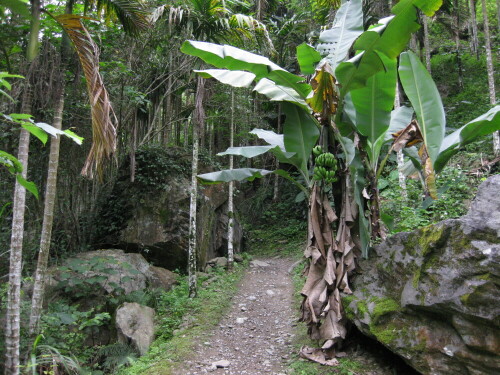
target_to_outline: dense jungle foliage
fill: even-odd
[[[172,175],[190,176],[193,133],[196,123],[198,77],[192,70],[208,68],[201,60],[179,51],[186,39],[228,44],[266,57],[293,74],[301,75],[296,56],[298,46],[305,42],[315,47],[321,30],[330,27],[341,1],[299,0],[234,0],[144,1],[135,0],[77,1],[0,0],[0,160],[4,167],[0,168],[0,320],[3,329],[8,300],[9,257],[14,213],[14,185],[21,172],[9,156],[18,156],[19,137],[23,118],[12,114],[31,114],[33,123],[54,124],[58,106],[63,101],[62,130],[70,129],[69,137],[62,136],[50,249],[49,265],[61,265],[71,256],[98,248],[99,239],[122,228],[129,206],[145,191],[155,194],[167,190]],[[95,344],[91,339],[109,322],[116,307],[126,301],[155,307],[162,317],[157,336],[169,340],[188,309],[204,309],[186,296],[187,280],[181,275],[180,284],[169,293],[152,290],[130,294],[119,290],[113,295],[100,296],[99,306],[88,309],[68,299],[60,299],[43,312],[36,341],[28,333],[31,292],[42,232],[50,141],[41,143],[39,130],[32,130],[34,135],[29,143],[29,162],[25,186],[32,192],[26,196],[22,249],[21,332],[20,354],[24,372],[31,354],[58,355],[67,374],[77,372],[92,374],[115,373],[139,358],[135,349],[123,344]],[[480,1],[446,0],[438,12],[428,20],[428,34],[421,27],[408,45],[425,64],[427,53],[430,57],[430,71],[440,93],[446,113],[448,134],[493,108],[488,87],[485,24]],[[479,183],[492,174],[500,173],[500,156],[493,151],[492,135],[481,137],[460,150],[436,177],[438,200],[426,197],[421,175],[407,161],[406,198],[400,188],[396,154],[390,155],[378,181],[382,216],[389,235],[465,214]],[[282,106],[247,88],[235,89],[214,80],[205,80],[204,125],[198,133],[201,173],[228,168],[228,156],[216,156],[232,144],[246,146],[260,145],[258,138],[249,133],[254,128],[283,132]],[[307,226],[307,197],[290,182],[274,175],[236,185],[235,209],[244,229],[246,251],[257,245],[262,253],[276,253],[276,242],[283,254],[300,254]],[[486,6],[493,57],[494,80],[498,88],[500,21],[497,0],[486,0]],[[106,141],[92,150],[103,157],[101,163],[90,162],[86,177],[81,174],[96,137],[96,118],[100,116],[110,133],[116,131],[116,153],[108,152]],[[216,273],[200,297],[208,300],[225,287],[227,299],[240,274]],[[394,1],[364,0],[364,29],[389,14]],[[273,155],[265,154],[251,160],[236,156],[234,168],[247,167],[271,170],[280,165]],[[93,278],[80,285],[62,281],[55,287],[68,290],[81,300],[93,295]],[[109,271],[109,266],[96,261],[73,265],[72,272]],[[131,181],[127,198],[111,202],[108,198],[124,183]],[[475,46],[471,13],[477,20],[478,32]],[[40,17],[39,32],[33,37],[33,18]],[[76,51],[81,47],[96,51],[84,57]],[[291,175],[300,177],[296,168],[281,164]],[[98,71],[101,78],[92,80],[87,71]],[[234,141],[230,140],[230,124],[235,124]],[[81,18],[57,18],[63,14],[85,16]],[[2,334],[0,353],[4,358],[5,344]],[[99,102],[101,116],[92,107]],[[79,146],[73,133],[84,139]],[[207,276],[202,277],[198,285],[205,285]],[[382,159],[389,150],[386,146],[381,153]]]

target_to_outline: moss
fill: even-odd
[[[346,315],[348,319],[353,320],[355,317],[355,312],[350,306],[350,304],[357,298],[353,295],[342,295],[341,298],[343,307]]]
[[[380,317],[389,313],[399,311],[401,310],[401,306],[395,300],[388,298],[372,298],[369,302],[375,302],[375,306],[371,314],[372,319],[374,323],[377,323]]]
[[[369,328],[371,333],[376,337],[378,341],[382,342],[384,344],[388,345],[392,342],[398,338],[398,329],[394,324],[390,324],[386,326],[370,325]]]
[[[420,252],[422,256],[426,256],[432,252],[443,237],[443,233],[444,225],[431,225],[421,229],[418,238],[418,244],[420,248]]]
[[[368,306],[367,308],[367,303],[364,301],[358,301],[357,306],[358,312],[361,313],[365,314],[368,313],[369,315]]]
[[[460,298],[461,302],[465,305],[467,305],[469,297],[470,297],[471,293],[467,293],[460,296]]]
[[[417,288],[420,280],[421,274],[421,268],[418,268],[414,274],[412,284],[415,289]]]
[[[486,281],[491,279],[491,275],[490,273],[486,273],[484,274],[475,276],[475,278],[479,279],[480,280],[486,280]]]

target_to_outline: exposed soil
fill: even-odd
[[[289,272],[293,264],[291,259],[272,258],[254,261],[238,286],[239,290],[233,299],[231,310],[223,317],[215,330],[200,338],[193,351],[193,355],[172,373],[176,375],[194,375],[211,373],[215,374],[254,375],[264,374],[281,375],[290,374],[287,364],[296,350],[292,345],[297,329],[298,312],[293,309],[293,284]],[[345,355],[360,364],[364,369],[348,372],[352,374],[375,375],[417,375],[418,373],[405,364],[402,359],[391,353],[379,343],[367,338],[354,329],[346,340]],[[322,366],[317,374],[336,374],[340,371],[335,367]]]
[[[240,283],[239,291],[233,300],[232,308],[226,316],[222,318],[218,327],[214,332],[200,339],[193,352],[193,358],[183,364],[182,368],[177,369],[174,373],[178,375],[186,375],[205,374],[211,372],[215,374],[243,374],[247,375],[268,374],[286,374],[286,363],[292,350],[291,345],[296,317],[293,313],[292,305],[293,289],[291,278],[287,271],[294,262],[288,259],[264,259],[262,264],[252,265]],[[220,363],[228,366],[224,368],[216,368],[213,364],[219,361],[226,361],[230,363]]]

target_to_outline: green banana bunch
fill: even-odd
[[[314,147],[312,151],[314,156],[317,157],[323,153],[323,151],[322,146],[318,145]]]
[[[313,179],[317,181],[325,181],[325,183],[332,183],[338,180],[335,175],[337,168],[337,161],[334,155],[328,152],[326,153],[319,152],[322,151],[321,146],[317,146],[313,149],[313,153],[316,157],[315,162],[315,166],[313,172]]]
[[[322,166],[336,170],[337,166],[337,162],[333,154],[329,153],[323,153],[316,157],[316,165]]]

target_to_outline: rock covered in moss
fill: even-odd
[[[190,154],[175,148],[170,149],[150,147],[137,151],[135,180],[131,182],[130,165],[124,164],[120,169],[120,174],[111,190],[101,196],[100,211],[94,220],[95,234],[93,241],[95,248],[117,248],[124,249],[128,252],[139,252],[149,261],[155,265],[172,270],[185,270],[187,266],[188,235],[189,231],[190,171]],[[227,204],[227,184],[199,186],[199,195],[197,221],[198,264],[204,266],[207,260],[219,255],[223,255],[227,248],[227,227],[228,223]],[[235,220],[234,229],[234,244],[236,253],[241,250],[243,235],[241,225]]]
[[[353,281],[354,295],[342,296],[347,315],[362,332],[374,338],[402,357],[417,370],[424,374],[493,374],[500,366],[500,293],[499,289],[500,257],[500,174],[490,178],[482,184],[468,214],[459,219],[448,220],[408,233],[398,233],[374,248],[376,255],[361,262],[362,273]]]

